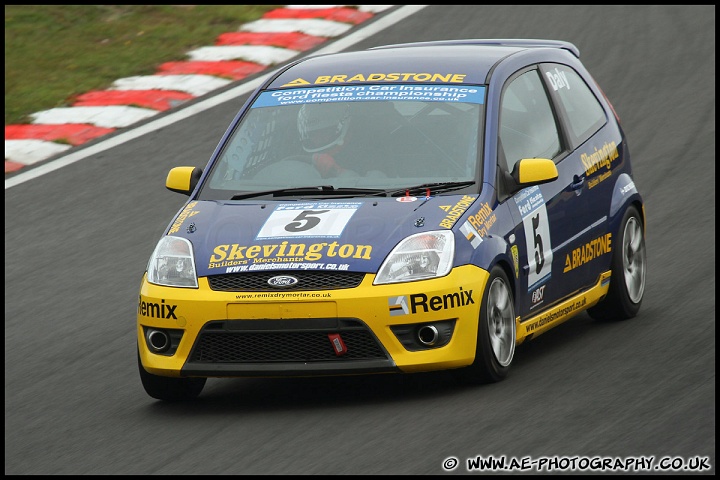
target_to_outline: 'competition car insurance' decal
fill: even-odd
[[[528,283],[528,291],[532,291],[542,283],[548,280],[551,275],[553,255],[549,229],[549,223],[544,199],[538,185],[521,190],[514,198],[521,214],[525,233],[528,262],[529,266]]]
[[[289,89],[285,90],[262,92],[251,108],[310,103],[347,102],[389,100],[402,100],[450,102],[457,102],[483,104],[485,95],[485,87],[472,85],[424,85],[398,84],[396,85],[359,85]]]
[[[284,204],[277,206],[258,233],[256,239],[285,238],[312,237],[320,237],[335,238],[340,237],[344,229],[353,215],[362,204],[361,202],[334,203],[314,202],[315,203]]]

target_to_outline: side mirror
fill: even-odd
[[[185,166],[183,167],[175,167],[170,170],[167,177],[165,185],[171,191],[189,196],[194,190],[203,172],[201,168]]]
[[[558,179],[558,171],[554,162],[550,159],[534,158],[522,159],[516,163],[511,174],[512,178],[518,186],[523,187],[547,183]]]

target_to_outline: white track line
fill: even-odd
[[[251,81],[245,82],[236,87],[195,104],[183,108],[133,129],[129,130],[88,147],[72,152],[65,156],[18,174],[5,180],[5,190],[97,154],[187,118],[252,91],[265,81],[272,71]],[[349,35],[331,43],[314,54],[332,53],[344,50],[361,41],[393,25],[407,17],[425,8],[428,5],[409,5],[400,8],[384,17],[377,20]],[[218,132],[219,139],[222,132]]]

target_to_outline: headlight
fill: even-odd
[[[388,256],[380,268],[374,284],[383,284],[412,281],[440,277],[448,274],[452,267],[454,255],[454,237],[452,231],[434,231],[416,234],[406,238],[398,244]]]
[[[192,245],[187,239],[171,236],[165,236],[158,243],[148,263],[147,270],[147,278],[150,283],[166,286],[177,287],[187,287],[198,288]]]

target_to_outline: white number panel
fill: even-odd
[[[344,203],[332,203],[314,202],[316,203],[284,204],[280,205],[272,212],[259,232],[255,239],[311,237],[339,237],[349,221],[361,204],[352,202]]]
[[[551,275],[553,257],[548,218],[545,202],[539,187],[535,186],[523,190],[514,197],[522,217],[525,234],[529,269],[528,278],[528,291],[535,289],[538,285],[545,282]]]

